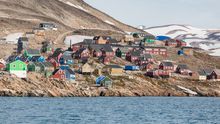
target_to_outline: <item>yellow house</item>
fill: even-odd
[[[122,42],[134,42],[134,39],[133,35],[124,35],[123,40],[122,38]]]
[[[193,56],[194,52],[193,48],[191,47],[182,47],[183,53],[188,56]]]
[[[109,65],[109,74],[112,75],[116,76],[123,75],[124,71],[124,70],[121,66],[117,65]]]

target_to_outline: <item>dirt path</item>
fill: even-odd
[[[65,32],[59,35],[58,36],[54,41],[54,44],[57,44],[62,43],[63,45],[64,38],[69,34],[73,32],[74,31],[68,31],[66,32]]]

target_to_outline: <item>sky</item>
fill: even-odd
[[[119,20],[124,23],[134,26],[144,25],[147,27],[157,26],[169,24],[185,24],[190,25],[201,28],[218,29],[220,28],[220,0],[83,0],[86,2],[96,8]]]

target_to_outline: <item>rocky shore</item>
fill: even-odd
[[[220,82],[201,82],[191,81],[184,79],[176,79],[174,78],[162,80],[154,79],[148,79],[148,78],[136,75],[135,79],[130,80],[125,78],[120,80],[114,80],[113,88],[108,89],[101,87],[96,87],[93,82],[84,80],[71,82],[46,79],[40,76],[41,75],[31,74],[31,78],[24,80],[7,76],[2,76],[0,80],[0,96],[21,97],[96,97],[100,96],[121,97],[147,96],[194,96],[194,95],[188,93],[177,87],[180,86],[185,87],[197,93],[196,97],[197,96],[218,97],[220,96]]]

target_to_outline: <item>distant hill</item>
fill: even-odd
[[[82,0],[0,0],[0,32],[17,29],[28,28],[32,27],[40,22],[55,22],[59,26],[66,29],[92,29],[111,30],[115,31],[126,32],[137,31],[138,29],[132,27],[122,23],[116,20],[110,16],[92,7],[86,3]]]
[[[220,30],[208,29],[204,29],[196,28],[192,26],[186,25],[182,25],[175,24],[171,25],[157,26],[154,27],[144,28],[144,30],[157,36],[159,35],[163,35],[168,36],[172,38],[182,39],[186,41],[189,46],[193,46],[202,48],[203,49],[208,50],[212,53],[209,54],[215,56],[220,56]]]

